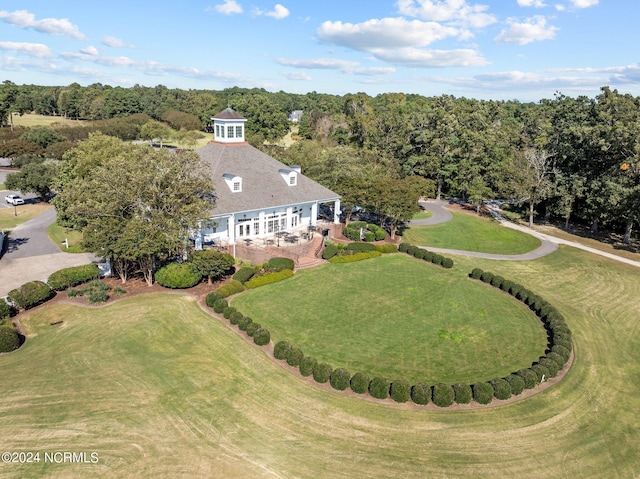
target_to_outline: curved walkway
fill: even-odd
[[[485,204],[494,218],[503,226],[520,231],[538,238],[542,243],[540,247],[528,253],[517,255],[506,255],[440,248],[427,248],[431,251],[438,253],[461,255],[494,260],[511,261],[534,260],[547,255],[557,250],[560,244],[569,246],[640,268],[640,261],[636,261],[570,241],[534,231],[529,228],[505,220],[501,213],[499,202],[489,202]],[[432,212],[433,216],[427,220],[410,221],[410,225],[418,225],[435,224],[450,220],[453,216],[444,207],[448,202],[431,200],[419,203],[424,208]],[[425,223],[435,218],[439,219],[431,223]],[[442,210],[448,213],[448,220],[446,216]]]

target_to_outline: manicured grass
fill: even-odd
[[[453,212],[452,220],[441,224],[425,226],[415,226],[408,229],[403,233],[403,241],[416,245],[497,254],[521,254],[534,250],[540,246],[540,240],[530,235],[518,231],[503,227],[493,220],[465,213]]]
[[[34,127],[41,126],[48,126],[55,123],[73,125],[78,125],[84,123],[82,120],[73,120],[61,117],[40,115],[36,114],[26,114],[22,115],[13,115],[13,122],[14,126]]]
[[[68,228],[60,226],[55,221],[47,230],[47,234],[54,244],[56,244],[62,251],[70,253],[84,253],[85,251],[81,244],[83,237],[81,232]],[[66,239],[70,246],[67,249],[62,243]]]
[[[486,381],[529,366],[544,353],[547,341],[543,327],[530,310],[511,297],[482,283],[468,279],[465,271],[444,269],[401,254],[393,254],[351,264],[331,264],[297,273],[292,279],[246,292],[234,299],[232,306],[270,329],[274,341],[286,339],[306,354],[331,365],[390,379],[404,379],[412,383],[423,382],[427,384]]]
[[[576,360],[566,377],[552,388],[511,405],[475,410],[427,410],[416,407],[395,407],[320,389],[288,372],[264,353],[200,310],[195,303],[177,295],[147,295],[92,309],[60,304],[42,307],[20,318],[30,337],[22,350],[1,356],[0,451],[98,451],[99,464],[2,464],[1,476],[14,478],[159,477],[343,478],[400,477],[534,477],[634,478],[640,470],[640,420],[637,413],[640,394],[640,328],[636,312],[640,310],[638,269],[563,246],[556,252],[537,261],[505,262],[456,257],[456,268],[466,272],[477,266],[526,284],[562,311],[574,334]],[[63,325],[48,325],[62,319]]]
[[[0,229],[11,229],[22,223],[27,221],[42,213],[52,207],[50,204],[42,202],[39,203],[19,205],[16,207],[9,205],[9,207],[0,209]],[[17,211],[17,217],[15,214]]]
[[[428,211],[422,211],[419,213],[415,214],[412,218],[412,220],[428,219],[429,218],[432,216],[432,213]]]

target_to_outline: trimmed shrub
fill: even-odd
[[[285,340],[281,340],[274,345],[274,357],[279,360],[283,360],[286,359],[287,354],[289,350],[291,350],[292,346],[290,342]]]
[[[246,331],[250,323],[251,324],[252,322],[252,318],[248,317],[244,317],[238,324],[238,328],[242,331]]]
[[[434,254],[431,260],[432,264],[438,265],[442,265],[445,259],[442,255],[436,254]]]
[[[447,257],[443,258],[443,259],[441,264],[444,268],[449,269],[453,268],[454,264],[454,263],[453,259]]]
[[[385,229],[377,225],[372,224],[368,224],[367,229],[373,233],[374,233],[374,240],[377,241],[381,241],[385,239],[387,234],[387,233]]]
[[[410,245],[409,245],[405,251],[408,255],[413,256],[418,249],[421,249],[416,246]]]
[[[502,284],[502,283],[505,279],[501,276],[496,276],[498,275],[494,276],[490,282],[491,285],[497,288],[500,288]]]
[[[490,272],[483,272],[480,277],[480,280],[486,283],[490,283],[493,278],[494,278],[494,274]]]
[[[241,292],[245,289],[242,283],[236,280],[232,280],[227,283],[216,290],[223,298],[229,297],[230,296]]]
[[[473,393],[473,397],[474,401],[480,404],[489,404],[492,400],[494,396],[494,391],[493,387],[490,383],[486,382],[479,382],[472,386]]]
[[[227,306],[223,311],[223,317],[226,319],[230,319],[231,315],[237,311],[235,307],[233,307]]]
[[[471,402],[473,398],[472,387],[467,384],[459,383],[453,385],[454,395],[454,399],[457,404],[467,404]]]
[[[439,383],[433,386],[432,396],[432,400],[434,404],[440,407],[447,407],[452,405],[454,400],[454,391],[451,385],[446,384],[442,383]]]
[[[501,378],[497,378],[490,381],[490,383],[493,388],[495,397],[500,400],[505,400],[511,398],[511,390],[509,382]]]
[[[511,374],[505,378],[509,384],[513,395],[518,395],[522,393],[525,387],[525,383],[523,378],[516,374]]]
[[[554,344],[551,349],[552,353],[554,353],[560,356],[564,361],[563,365],[569,360],[571,352],[566,346],[558,344]]]
[[[334,389],[342,391],[348,388],[350,384],[350,372],[343,368],[338,368],[331,372],[330,379],[330,384]]]
[[[369,387],[370,379],[368,375],[364,373],[358,372],[351,377],[350,383],[350,387],[352,391],[359,394],[363,394],[367,392]]]
[[[398,251],[401,252],[407,252],[407,250],[411,245],[408,243],[403,242],[398,245]]]
[[[513,286],[513,282],[509,280],[503,280],[502,284],[501,282],[500,288],[502,291],[509,292],[509,289]]]
[[[378,377],[374,377],[369,384],[368,390],[370,395],[375,398],[380,399],[385,399],[389,397],[390,383],[386,379]]]
[[[528,368],[519,370],[516,374],[522,378],[524,382],[524,389],[533,389],[539,381],[536,373],[530,368]]]
[[[253,267],[245,267],[247,266],[240,268],[232,277],[233,279],[242,283],[244,283],[253,277],[256,271]]]
[[[555,361],[548,357],[542,357],[539,361],[539,365],[546,367],[548,371],[547,377],[550,378],[556,377],[561,368]]]
[[[552,351],[546,354],[546,357],[553,361],[557,364],[559,368],[558,373],[563,368],[567,361],[564,357],[557,353]]]
[[[349,255],[340,256],[340,255],[332,257],[328,262],[335,263],[349,263],[368,259],[381,256],[381,253],[377,251],[371,251],[369,252],[361,252]]]
[[[304,357],[303,351],[298,348],[292,348],[287,351],[286,360],[287,364],[293,367],[298,367]]]
[[[335,245],[331,244],[327,244],[324,249],[322,254],[322,258],[326,260],[327,260],[334,257],[338,253],[338,249]]]
[[[263,328],[258,328],[253,334],[253,339],[255,344],[259,346],[263,346],[268,344],[270,341],[270,333],[267,329]]]
[[[314,369],[317,364],[317,360],[312,357],[305,357],[301,361],[299,366],[300,374],[305,377],[310,376],[313,372]]]
[[[158,269],[158,270],[155,274],[156,281],[163,287],[174,289],[180,289],[189,288],[195,285],[202,279],[201,275],[193,265],[189,263],[170,263]]]
[[[424,405],[428,404],[431,399],[431,388],[427,385],[422,383],[418,383],[413,385],[411,389],[411,398],[414,403],[420,405]]]
[[[415,258],[420,259],[424,259],[426,252],[425,250],[421,248],[417,248],[414,252],[413,255]]]
[[[550,376],[549,371],[547,367],[541,364],[535,364],[530,368],[536,375],[537,379],[536,383],[541,383],[544,377],[544,379],[551,377]]]
[[[239,311],[235,311],[230,315],[229,320],[232,325],[237,325],[243,318],[244,320],[244,315],[240,312]]]
[[[476,279],[480,279],[481,275],[485,272],[482,269],[478,268],[474,268],[469,275],[470,278]]]
[[[284,269],[293,270],[295,266],[294,260],[289,258],[281,257],[274,257],[269,259],[268,264],[271,268],[279,269],[284,270]]]
[[[411,388],[409,384],[405,381],[399,380],[401,381],[392,381],[390,389],[390,396],[395,402],[402,403],[406,402],[409,400],[411,393]]]
[[[2,298],[0,298],[0,322],[5,319],[9,318],[10,317],[12,313],[12,309],[8,303]]]
[[[51,288],[57,291],[65,290],[66,289],[99,277],[99,269],[97,265],[93,264],[84,265],[66,268],[56,271],[49,276],[47,283]]]
[[[572,344],[570,339],[554,336],[552,339],[552,345],[553,343],[552,351],[554,346],[560,346],[570,351],[571,351],[572,347]]]
[[[522,290],[522,286],[518,284],[514,283],[513,283],[509,289],[508,291],[510,295],[514,296],[514,297]]]
[[[365,233],[364,231],[364,241],[369,242],[375,241],[375,235],[374,233],[370,231],[366,231]]]
[[[213,307],[214,312],[219,314],[223,313],[224,309],[228,307],[228,303],[224,298],[220,298],[214,302]]]
[[[207,294],[205,298],[205,302],[208,307],[213,308],[214,304],[217,300],[222,299],[222,296],[217,292],[212,292],[208,294]]]
[[[360,243],[354,242],[356,243],[351,243],[347,245],[345,249],[351,251],[365,252],[374,251],[376,250],[376,245],[375,245],[368,243]]]
[[[424,261],[428,262],[432,262],[433,258],[435,255],[434,253],[426,250],[423,259]]]
[[[87,299],[91,304],[106,302],[109,298],[108,294],[110,289],[106,284],[99,280],[93,280],[82,288],[81,292]]]
[[[375,246],[375,250],[380,252],[381,253],[385,254],[398,252],[398,247],[394,244],[376,244],[378,245],[373,245]]]
[[[38,305],[50,299],[55,293],[47,284],[41,281],[33,281],[24,284],[20,287],[9,292],[8,299],[19,308],[24,309],[29,309]]]
[[[9,324],[0,326],[0,352],[8,352],[12,351],[16,349],[20,346],[20,336],[18,332],[15,327],[11,324]]]
[[[330,364],[324,363],[317,363],[314,367],[312,373],[315,381],[322,384],[327,382],[330,378],[331,372],[332,374],[333,369]]]
[[[255,322],[251,322],[247,327],[245,331],[249,337],[253,337],[256,332],[260,329],[261,329],[261,325],[260,324]]]
[[[290,277],[294,274],[292,270],[288,269],[283,269],[283,270],[263,275],[255,276],[245,283],[245,286],[250,289],[269,284],[281,281]]]

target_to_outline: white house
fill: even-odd
[[[216,201],[210,221],[203,225],[196,240],[196,247],[204,241],[232,245],[241,240],[265,239],[281,232],[295,233],[317,225],[319,204],[331,202],[334,206],[334,222],[339,223],[340,207],[339,195],[303,175],[299,167],[285,165],[245,142],[245,125],[246,119],[229,108],[212,117],[215,140],[197,151],[210,169],[214,184]]]

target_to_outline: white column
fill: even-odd
[[[317,226],[318,210],[318,204],[319,203],[315,202],[311,205],[311,209],[310,224],[312,226]]]
[[[229,244],[235,244],[235,226],[234,215],[232,215],[228,217],[228,228],[229,240]]]
[[[335,201],[334,208],[334,221],[335,225],[340,223],[341,207],[341,203],[339,199]]]

